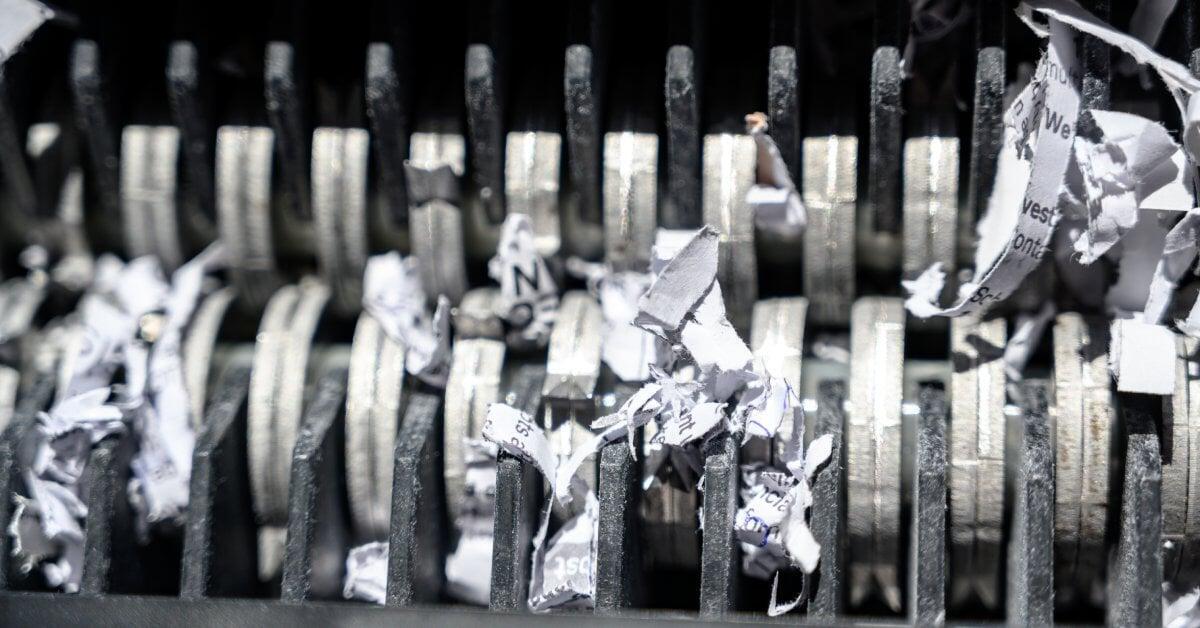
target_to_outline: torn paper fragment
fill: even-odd
[[[1098,143],[1083,137],[1075,137],[1073,165],[1079,170],[1079,176],[1068,179],[1080,187],[1075,192],[1086,214],[1087,228],[1073,244],[1080,263],[1090,264],[1106,252],[1137,224],[1141,215],[1139,210],[1157,209],[1169,211],[1185,211],[1192,206],[1191,180],[1177,164],[1186,161],[1181,149],[1161,125],[1136,115],[1118,112],[1091,110],[1090,114],[1102,137]]]
[[[1185,66],[1154,51],[1152,47],[1136,37],[1120,32],[1087,11],[1072,0],[1024,0],[1018,8],[1018,15],[1038,34],[1044,34],[1045,30],[1033,20],[1032,13],[1037,12],[1116,47],[1128,54],[1139,64],[1147,65],[1156,72],[1174,99],[1184,122],[1183,127],[1184,148],[1194,164],[1200,156],[1200,107],[1197,103],[1196,93],[1200,90],[1200,80],[1193,76]]]
[[[806,590],[802,590],[796,597],[791,600],[781,603],[777,601],[777,597],[779,578],[779,574],[776,574],[772,584],[772,589],[767,612],[769,617],[775,617],[783,615],[789,612],[801,604],[808,594]]]
[[[1179,282],[1190,268],[1197,255],[1197,245],[1200,240],[1200,206],[1189,210],[1167,233],[1164,239],[1161,255],[1156,264],[1148,291],[1148,295],[1143,313],[1142,320],[1147,323],[1158,324],[1163,322],[1171,305]]]
[[[833,438],[831,434],[826,434],[812,440],[803,461],[803,472],[806,479],[811,480],[817,471],[828,461],[832,454]]]
[[[1073,38],[1066,27],[1051,20],[1049,46],[1042,58],[1035,79],[1006,112],[1004,138],[997,168],[997,181],[984,218],[980,220],[975,276],[961,288],[957,303],[943,310],[934,299],[909,299],[905,304],[915,316],[960,316],[984,311],[1009,297],[1042,261],[1059,218],[1059,193],[1069,161],[1075,131],[1080,99],[1076,82],[1079,76]],[[997,229],[995,225],[1010,222],[1014,215],[1016,227],[1009,231]],[[921,285],[927,288],[934,285],[933,277],[925,277]],[[1023,199],[1014,203],[1016,189],[1023,190]]]
[[[388,544],[384,542],[371,542],[351,549],[346,560],[343,598],[361,600],[381,605],[385,603],[388,556]]]
[[[568,272],[587,279],[589,289],[599,301],[604,320],[602,331],[602,360],[621,381],[638,382],[648,380],[650,365],[664,366],[669,354],[669,349],[661,339],[633,325],[638,309],[638,302],[654,280],[650,273],[630,272],[611,272],[605,265],[588,263],[575,257],[567,261]]]
[[[535,245],[532,223],[528,215],[511,212],[504,222],[496,254],[488,263],[488,272],[490,277],[500,283],[501,291],[496,301],[496,315],[505,320],[509,327],[508,341],[518,346],[545,346],[556,316],[558,301],[557,286],[544,260],[538,253]]]
[[[1139,64],[1148,65],[1159,75],[1170,92],[1178,98],[1183,94],[1193,94],[1200,89],[1200,80],[1193,76],[1186,67],[1155,52],[1150,45],[1136,37],[1118,31],[1089,12],[1072,0],[1024,0],[1018,8],[1018,13],[1035,32],[1044,36],[1046,30],[1032,21],[1031,12],[1037,12],[1116,47],[1128,54]],[[1184,104],[1180,103],[1181,113],[1184,109]]]
[[[701,439],[719,425],[725,417],[724,411],[725,403],[706,402],[697,404],[688,411],[675,420],[664,422],[658,434],[664,444],[678,447]]]
[[[533,422],[532,417],[518,409],[503,403],[494,403],[489,406],[482,431],[484,437],[509,453],[535,465],[541,474],[547,478],[554,478],[558,464],[556,456],[543,430]]]
[[[149,345],[138,343],[126,347],[126,384],[140,396],[132,413],[134,430],[138,435],[139,447],[131,462],[132,477],[128,487],[131,503],[137,515],[137,529],[141,539],[147,539],[149,527],[162,521],[181,526],[187,509],[195,437],[182,359],[183,334],[194,313],[203,289],[204,277],[225,264],[224,250],[220,243],[215,243],[176,270],[161,305],[164,312],[159,322],[161,326]],[[129,363],[134,360],[145,362],[145,381],[140,383],[133,380]],[[145,324],[147,316],[142,314],[142,337],[147,336]]]
[[[806,224],[806,211],[795,185],[791,178],[785,162],[776,144],[767,133],[768,126],[766,114],[754,113],[746,116],[747,131],[756,143],[756,182],[747,193],[747,203],[752,209],[757,228],[784,237],[792,238],[801,234]]]
[[[748,371],[753,360],[753,354],[727,319],[722,293],[719,284],[714,280],[708,292],[691,313],[690,318],[683,325],[679,335],[680,343],[701,370],[716,368],[722,371]],[[665,274],[658,282],[665,279]]]
[[[534,570],[542,572],[540,577],[531,580],[539,586],[530,588],[529,607],[535,612],[542,612],[557,608],[581,608],[588,609],[594,607],[595,587],[595,568],[599,505],[595,496],[590,490],[586,493],[585,506],[581,513],[572,518],[551,538],[542,561],[533,565]]]
[[[33,0],[0,0],[0,68],[44,22],[54,17],[54,12],[44,5]]]
[[[1189,591],[1178,593],[1168,583],[1163,582],[1163,610],[1162,619],[1164,628],[1194,628],[1200,625],[1200,588],[1194,588]]]
[[[1149,324],[1133,319],[1116,319],[1111,324],[1111,344],[1109,352],[1109,368],[1117,383],[1117,390],[1123,392],[1162,395],[1173,395],[1175,380],[1175,336],[1165,326]]]
[[[1188,99],[1183,115],[1183,131],[1182,135],[1185,149],[1192,160],[1193,164],[1200,155],[1200,94],[1193,92]]]
[[[363,307],[380,325],[389,338],[405,347],[405,371],[438,388],[444,388],[450,362],[449,301],[439,295],[437,309],[431,319],[426,309],[426,294],[421,283],[419,260],[415,257],[403,258],[399,253],[392,252],[369,257],[364,272]]]
[[[717,268],[718,233],[709,226],[705,226],[695,233],[691,240],[672,257],[639,302],[639,313],[634,322],[642,328],[649,326],[660,328],[663,332],[673,332],[682,325],[684,317],[694,310],[714,284]]]

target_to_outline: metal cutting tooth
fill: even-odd
[[[904,156],[903,241],[902,269],[905,278],[914,278],[935,263],[940,263],[943,271],[953,278],[956,262],[959,142],[957,137],[914,137],[905,141]]]
[[[505,180],[505,195],[508,212],[525,214],[530,217],[533,228],[535,247],[541,256],[552,256],[560,250],[562,238],[560,229],[559,206],[560,172],[562,148],[561,136],[557,133],[543,132],[510,132],[506,139]]]
[[[1105,535],[1110,474],[1111,435],[1114,413],[1107,362],[1108,330],[1105,322],[1075,313],[1062,313],[1056,319],[1053,333],[1055,398],[1054,407],[1056,452],[1055,525],[1056,603],[1066,605],[1081,601],[1090,603],[1101,595],[1099,584],[1106,562]]]
[[[310,366],[315,366],[309,359],[314,335],[329,297],[329,289],[317,281],[305,281],[297,286],[284,286],[269,301],[260,323],[252,369],[247,429],[250,460],[252,502],[260,525],[259,562],[260,577],[267,580],[278,571],[282,554],[280,543],[283,537],[281,530],[286,525],[291,456],[299,430]]]
[[[442,175],[434,175],[423,181],[414,181],[413,175],[409,175],[409,230],[413,253],[420,261],[422,283],[431,301],[444,294],[454,305],[459,303],[467,289],[465,255],[460,183],[465,161],[465,141],[461,135],[419,132],[412,135],[410,142],[410,163],[428,172],[444,167],[447,171]]]
[[[247,412],[247,431],[248,461],[252,502],[257,522],[265,528],[279,529],[282,524],[275,515],[270,494],[272,477],[271,465],[275,463],[273,451],[276,439],[274,409],[277,398],[277,376],[290,323],[300,296],[297,286],[288,285],[279,289],[267,303],[259,325],[252,367]],[[278,551],[270,549],[278,542],[279,533],[259,531],[259,577],[265,581],[278,570]]]
[[[361,308],[363,273],[369,251],[367,231],[367,174],[369,135],[365,129],[321,127],[314,130],[312,138],[312,207],[316,230],[318,264],[325,281],[333,288],[334,304],[339,311],[345,313],[355,312]]]
[[[606,134],[604,140],[603,175],[604,240],[606,261],[617,271],[645,271],[650,261],[657,223],[657,192],[658,136],[646,133],[621,132]]]
[[[850,571],[850,599],[852,604],[860,604],[877,589],[885,603],[896,613],[902,609],[898,568],[900,552],[902,401],[905,312],[902,300],[897,298],[866,297],[855,302],[851,311],[850,406],[847,421],[847,524]]]
[[[1004,413],[1005,395],[1005,372],[1002,358],[1007,337],[1004,318],[981,320],[975,317],[951,318],[951,356],[953,368],[950,385],[951,394],[949,483],[951,564],[950,599],[952,604],[979,603],[992,610],[1001,603],[1000,568],[1003,558],[1003,539],[1006,417]]]
[[[370,468],[373,462],[371,446],[372,436],[372,408],[374,404],[378,362],[383,331],[374,317],[366,313],[359,315],[352,341],[347,383],[345,418],[345,468],[347,492],[355,532],[362,539],[372,538],[373,524],[371,499],[373,476]]]
[[[555,326],[550,337],[547,358],[547,371],[542,392],[543,398],[556,401],[591,403],[600,373],[602,312],[599,305],[591,295],[582,291],[570,291],[565,294],[561,301]]]
[[[182,264],[184,255],[178,222],[177,201],[177,170],[180,136],[179,130],[173,126],[130,125],[123,129],[120,171],[120,194],[127,251],[131,258],[147,255],[156,256],[168,272]]]
[[[848,313],[855,294],[855,224],[857,193],[857,138],[853,136],[806,137],[803,144],[803,196],[808,216],[808,223],[804,235],[803,281],[805,295],[810,299],[813,323],[845,325],[848,321]]]
[[[801,297],[791,297],[762,300],[755,304],[752,318],[750,344],[757,368],[771,376],[783,379],[795,394],[797,403],[801,394],[803,348],[808,305],[808,299]],[[783,459],[786,447],[792,436],[792,422],[783,421],[771,442],[767,444],[764,452],[749,452],[756,455],[746,459],[769,463]],[[747,447],[757,444],[762,439],[752,439]],[[747,453],[743,447],[743,458]]]
[[[757,299],[757,260],[755,248],[755,223],[746,197],[755,180],[756,147],[753,139],[747,135],[719,134],[705,136],[703,147],[703,220],[719,232],[719,254],[718,279],[725,301],[729,320],[734,327],[744,334],[748,330],[754,304]]]
[[[546,373],[542,390],[544,414],[543,421],[552,449],[561,459],[570,457],[575,448],[583,446],[594,436],[589,426],[595,415],[595,389],[600,372],[603,316],[599,305],[592,296],[582,291],[572,291],[565,294],[561,302],[556,323],[549,341]],[[588,485],[595,488],[597,457],[593,456],[582,464],[580,474]],[[581,507],[582,503],[573,503],[570,509],[558,513],[564,517]]]
[[[496,314],[496,302],[499,297],[499,289],[494,287],[484,287],[473,289],[467,292],[458,307],[454,309],[453,318],[456,337],[461,339],[480,338],[503,340],[504,336],[503,322]]]
[[[277,269],[272,226],[272,162],[274,146],[274,132],[266,127],[224,126],[218,130],[216,152],[217,170],[216,179],[218,230],[227,255],[230,280],[249,306],[259,306],[267,302],[281,282]]]
[[[1200,584],[1200,481],[1195,472],[1200,469],[1200,354],[1200,341],[1180,334],[1176,339],[1177,356],[1175,374],[1175,392],[1171,399],[1163,399],[1164,414],[1163,437],[1165,441],[1162,478],[1164,580],[1175,583],[1182,591]]]
[[[483,425],[489,404],[500,400],[501,370],[505,359],[506,345],[501,341],[483,338],[457,339],[453,349],[451,365],[446,387],[443,437],[445,494],[451,521],[455,521],[464,511],[466,460],[464,439],[481,439]]]
[[[300,283],[300,295],[282,348],[281,363],[277,372],[277,399],[275,403],[275,463],[272,468],[274,475],[273,484],[276,507],[286,516],[291,457],[302,421],[303,403],[306,397],[306,384],[310,379],[311,364],[309,359],[315,334],[326,306],[330,299],[330,289],[322,283],[310,279]]]
[[[233,288],[225,287],[204,296],[189,324],[183,343],[182,351],[184,378],[188,394],[193,428],[198,431],[203,425],[208,384],[216,342],[227,310],[235,295]]]
[[[359,317],[351,349],[345,421],[346,441],[346,479],[354,527],[359,538],[377,540],[385,538],[389,531],[393,451],[403,397],[405,346],[386,335],[373,316],[364,314]]]
[[[405,362],[407,355],[406,346],[384,333],[376,368],[376,381],[371,416],[371,448],[372,495],[369,502],[371,509],[371,538],[384,539],[389,533],[395,438],[399,429],[404,396]]]

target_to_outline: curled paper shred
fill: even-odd
[[[592,490],[587,490],[584,496],[584,507],[581,513],[568,520],[545,546],[537,541],[545,538],[548,519],[543,517],[543,527],[539,530],[535,541],[534,560],[534,571],[531,580],[529,607],[533,612],[544,612],[556,608],[576,608],[589,609],[594,607],[595,589],[595,567],[598,531],[598,501]]]
[[[1138,64],[1148,66],[1155,71],[1176,101],[1189,132],[1194,131],[1200,119],[1191,115],[1191,98],[1200,88],[1200,80],[1193,76],[1185,66],[1155,52],[1151,46],[1137,37],[1120,32],[1083,8],[1073,0],[1024,0],[1018,8],[1018,15],[1039,35],[1045,37],[1048,30],[1034,21],[1032,14],[1038,13],[1083,33],[1091,35],[1125,52]],[[1185,144],[1192,159],[1196,160],[1195,144],[1189,141],[1185,130]]]
[[[1091,110],[1089,114],[1103,137],[1098,142],[1079,136],[1075,137],[1073,166],[1079,169],[1079,176],[1071,179],[1079,181],[1081,189],[1076,192],[1086,211],[1087,228],[1074,243],[1079,263],[1091,264],[1106,252],[1137,224],[1141,210],[1187,211],[1192,205],[1191,176],[1185,176],[1186,156],[1161,125],[1136,115],[1117,112]]]
[[[785,613],[799,605],[804,596],[800,596],[789,602],[781,604],[776,601],[775,594],[780,572],[794,567],[807,574],[816,570],[820,555],[820,544],[815,540],[807,523],[807,511],[812,503],[810,483],[817,470],[827,462],[832,453],[832,436],[827,434],[814,439],[805,453],[800,444],[803,438],[803,410],[797,407],[792,413],[793,427],[793,442],[789,443],[782,465],[787,471],[779,471],[765,467],[743,475],[743,505],[735,514],[734,535],[743,547],[743,572],[749,576],[764,579],[774,576],[772,599],[767,612],[773,616]]]
[[[225,264],[224,249],[217,242],[175,271],[162,303],[161,327],[149,345],[136,343],[126,348],[126,372],[132,371],[127,365],[134,359],[145,360],[145,377],[132,414],[135,432],[139,435],[139,447],[131,462],[132,477],[129,486],[129,496],[136,513],[139,534],[145,539],[151,526],[160,522],[181,525],[186,514],[195,437],[182,361],[183,333],[193,314],[201,295],[205,276]],[[131,389],[138,386],[127,377],[127,384]],[[148,332],[143,314],[143,337]]]
[[[531,610],[541,612],[556,608],[592,608],[594,599],[596,538],[598,518],[598,503],[594,494],[572,471],[564,489],[560,493],[556,476],[560,471],[559,461],[542,429],[537,426],[528,414],[502,403],[495,403],[489,406],[483,429],[483,437],[506,451],[533,464],[545,478],[554,485],[555,495],[563,504],[581,498],[585,506],[580,512],[565,523],[555,536],[546,544],[551,509],[548,503],[544,509],[540,525],[533,542],[532,570],[528,603]],[[596,447],[583,447],[589,454],[595,452]]]
[[[448,375],[450,358],[450,302],[443,296],[439,296],[436,309],[431,318],[426,309],[426,295],[421,282],[417,257],[404,258],[398,253],[393,252],[370,257],[365,268],[363,304],[364,310],[372,316],[391,339],[405,347],[405,370],[429,385],[444,389]]]
[[[747,202],[752,209],[756,227],[761,230],[769,232],[788,238],[799,236],[805,228],[807,220],[805,207],[779,150],[772,138],[767,134],[768,120],[765,114],[756,112],[745,116],[747,131],[755,141],[757,152],[756,182],[747,193]]]
[[[538,253],[535,245],[532,223],[528,215],[511,212],[504,221],[496,254],[488,263],[488,275],[500,284],[501,292],[496,302],[496,312],[509,326],[508,341],[511,345],[523,347],[542,347],[546,345],[555,320],[559,301],[556,284],[545,261]]]
[[[388,556],[388,544],[384,542],[371,542],[350,549],[345,565],[346,573],[344,580],[343,598],[361,600],[381,605],[385,603]]]
[[[936,265],[905,287],[912,291],[906,303],[907,309],[917,317],[958,316],[984,311],[1009,297],[1043,260],[1059,217],[1059,192],[1071,153],[1079,107],[1078,72],[1073,39],[1066,27],[1052,20],[1049,28],[1050,43],[1038,66],[1034,79],[1009,107],[1004,116],[1004,138],[997,166],[997,180],[985,214],[978,225],[979,239],[975,263],[975,276],[961,288],[957,303],[945,309],[937,304],[945,276]],[[1019,200],[1014,192],[1019,190],[1023,191]]]

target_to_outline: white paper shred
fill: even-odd
[[[0,68],[44,22],[54,17],[54,12],[44,5],[33,0],[0,0]]]
[[[596,534],[598,519],[598,503],[592,491],[573,472],[564,494],[555,494],[563,504],[582,497],[584,504],[582,511],[564,524],[547,545],[545,539],[549,527],[550,503],[544,510],[540,526],[534,538],[529,597],[528,603],[531,610],[541,612],[556,608],[592,608],[594,595]],[[547,480],[556,485],[556,474],[559,469],[559,460],[542,429],[536,425],[528,414],[502,403],[494,403],[489,408],[483,429],[484,437],[506,451],[533,464]],[[599,447],[587,447],[590,454]]]
[[[665,368],[670,349],[657,337],[634,326],[633,322],[637,314],[639,300],[653,282],[654,276],[650,273],[632,272],[613,272],[606,265],[589,263],[577,258],[570,258],[567,262],[567,271],[586,279],[590,290],[599,301],[604,319],[602,334],[602,360],[622,382],[642,382],[649,378],[651,364]]]
[[[1023,0],[1017,12],[1038,35],[1045,36],[1046,30],[1032,20],[1032,13],[1039,13],[1112,45],[1131,56],[1137,63],[1148,66],[1156,72],[1176,101],[1184,120],[1194,128],[1198,118],[1189,115],[1190,97],[1200,90],[1200,80],[1193,76],[1185,66],[1155,52],[1151,46],[1137,37],[1118,31],[1084,9],[1075,0]],[[1189,152],[1195,161],[1196,152],[1189,146]],[[1189,143],[1185,132],[1185,145]]]
[[[784,614],[799,605],[803,595],[781,605],[775,598],[780,570],[796,568],[805,573],[812,573],[816,568],[820,555],[820,545],[812,535],[807,523],[807,511],[812,503],[810,484],[817,470],[827,462],[832,452],[832,436],[827,434],[812,440],[805,454],[802,449],[804,414],[798,406],[789,416],[794,423],[792,441],[787,448],[781,470],[763,467],[742,475],[743,506],[735,514],[734,532],[743,549],[743,573],[749,576],[764,579],[774,576],[772,595],[767,614],[774,616]]]
[[[536,613],[558,608],[593,608],[595,593],[595,568],[598,528],[598,501],[593,492],[588,490],[584,497],[584,507],[582,512],[568,520],[550,540],[548,545],[535,544],[533,575],[530,588],[529,607]],[[538,538],[544,538],[546,531],[544,526],[538,533]],[[539,554],[544,547],[544,556]]]
[[[216,244],[176,271],[169,284],[153,258],[138,258],[125,265],[110,256],[98,261],[92,288],[78,306],[78,340],[64,358],[58,398],[48,411],[40,413],[22,445],[21,471],[28,497],[18,499],[22,515],[9,530],[19,547],[34,552],[17,557],[25,572],[39,566],[50,584],[69,592],[78,590],[82,557],[82,520],[86,515],[80,483],[92,446],[106,437],[131,428],[138,446],[131,462],[132,477],[128,489],[138,533],[144,539],[150,527],[161,522],[180,524],[187,505],[194,437],[180,355],[181,336],[195,308],[206,273],[222,263],[222,248]],[[118,368],[124,366],[125,379],[119,388],[107,385]]]
[[[639,312],[635,319],[635,324],[644,329],[651,328],[662,334],[677,331],[683,323],[685,316],[693,312],[714,285],[717,269],[718,233],[708,225],[698,231],[670,260],[660,271],[656,271],[657,278],[639,302]]]
[[[755,141],[757,152],[756,182],[747,193],[747,202],[752,209],[756,228],[792,239],[802,233],[807,221],[805,207],[779,150],[772,138],[767,133],[768,128],[767,115],[760,113],[753,113],[745,117],[747,131]]]
[[[1157,263],[1164,248],[1170,222],[1178,214],[1153,211],[1144,212],[1134,227],[1123,237],[1121,242],[1108,256],[1116,262],[1116,281],[1110,285],[1104,295],[1105,308],[1110,314],[1120,318],[1128,318],[1143,310],[1148,299]]]
[[[1161,257],[1157,262],[1148,290],[1148,295],[1143,313],[1143,321],[1150,323],[1162,323],[1168,314],[1168,310],[1173,300],[1178,283],[1192,265],[1197,253],[1197,244],[1200,237],[1200,206],[1189,210],[1167,233],[1164,239]],[[1180,329],[1193,335],[1197,330],[1191,326],[1192,316],[1189,314],[1188,321],[1179,323]]]
[[[1007,298],[1020,286],[1024,278],[1038,266],[1045,255],[1059,217],[1059,192],[1070,157],[1080,100],[1077,86],[1078,72],[1073,38],[1066,27],[1052,21],[1049,28],[1050,40],[1033,81],[1018,97],[1006,112],[1004,119],[1004,138],[997,166],[997,181],[985,215],[978,224],[979,242],[977,248],[974,277],[961,288],[959,301],[947,309],[938,306],[938,297],[944,284],[944,273],[936,263],[916,280],[904,284],[911,294],[905,305],[909,311],[920,318],[935,316],[959,316],[983,311]]]
[[[770,556],[758,555],[765,576],[782,566],[813,570],[820,550],[807,527],[805,511],[812,502],[807,483],[813,472],[830,455],[831,438],[816,439],[806,457],[802,455],[803,415],[795,394],[783,380],[756,371],[750,350],[728,322],[717,277],[717,234],[708,225],[695,232],[659,231],[650,270],[654,278],[638,301],[634,325],[660,339],[670,351],[670,371],[662,363],[647,363],[648,381],[614,412],[591,423],[595,435],[566,458],[556,456],[543,432],[527,414],[503,404],[490,405],[483,429],[484,438],[533,464],[551,483],[553,497],[561,503],[584,499],[584,509],[545,545],[550,509],[545,511],[535,540],[530,604],[532,609],[591,605],[594,573],[582,566],[594,564],[595,497],[576,474],[582,463],[607,443],[632,436],[639,427],[646,427],[643,486],[651,486],[669,470],[703,490],[701,444],[726,431],[743,438],[773,438],[783,420],[795,421],[785,470],[775,470],[773,492],[784,494],[792,507],[775,522],[776,530],[743,516],[742,527],[757,525],[774,536],[774,556],[787,558],[777,565]],[[570,270],[597,285],[612,278],[607,268],[572,260]],[[759,507],[774,498],[766,488],[756,488]],[[623,320],[629,320],[629,297],[621,296]],[[635,455],[632,439],[626,439]]]
[[[509,328],[508,340],[511,345],[544,347],[548,341],[556,316],[559,299],[556,284],[544,260],[538,253],[535,245],[531,220],[526,214],[510,213],[505,220],[496,254],[488,263],[488,275],[500,284],[501,292],[496,302],[496,314],[506,322]]]
[[[426,295],[421,282],[418,259],[414,257],[403,258],[397,251],[369,257],[364,274],[363,307],[380,325],[389,338],[405,347],[405,370],[433,387],[444,388],[448,376],[450,356],[450,303],[446,297],[439,295],[436,309],[431,318],[426,308]]]
[[[1118,112],[1091,110],[1090,114],[1103,138],[1097,143],[1081,136],[1076,136],[1074,166],[1079,168],[1081,189],[1076,193],[1084,207],[1088,225],[1073,245],[1080,263],[1089,264],[1095,261],[1135,226],[1142,210],[1154,209],[1184,212],[1192,206],[1191,179],[1179,165],[1185,162],[1185,155],[1161,125],[1136,115]]]
[[[156,332],[157,338],[146,338],[150,343],[135,343],[126,347],[127,388],[135,397],[131,400],[134,431],[139,435],[139,448],[131,462],[132,476],[129,486],[130,501],[136,513],[139,532],[145,538],[149,527],[160,522],[182,525],[188,501],[192,456],[195,438],[181,355],[184,329],[190,321],[202,291],[204,276],[224,264],[224,252],[220,244],[215,244],[175,271],[161,307],[163,311],[157,330],[147,327],[153,319],[142,318],[142,336]],[[145,379],[137,380],[129,377],[129,363],[145,359]]]
[[[484,438],[494,443],[507,452],[533,464],[544,477],[552,480],[556,474],[558,462],[552,447],[543,430],[535,424],[532,417],[525,412],[503,403],[494,403],[489,406],[482,430]]]
[[[1164,326],[1145,323],[1135,319],[1115,319],[1111,324],[1109,359],[1109,370],[1116,380],[1118,391],[1159,395],[1172,395],[1174,391],[1176,351],[1174,334]]]
[[[1200,587],[1181,593],[1177,592],[1167,583],[1163,583],[1163,610],[1162,619],[1164,628],[1197,628],[1200,624]]]
[[[349,552],[345,565],[346,569],[343,592],[343,598],[361,600],[381,605],[385,603],[388,556],[388,544],[384,542],[371,542],[352,548]]]

